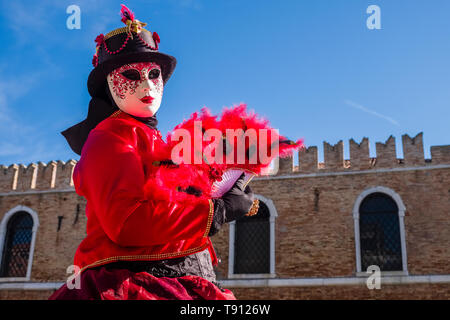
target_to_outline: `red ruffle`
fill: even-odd
[[[270,125],[269,121],[252,111],[247,111],[247,105],[242,103],[229,108],[225,108],[219,116],[214,115],[206,108],[192,114],[189,119],[184,121],[167,134],[167,140],[168,148],[172,150],[179,142],[174,137],[177,131],[181,129],[186,130],[195,140],[196,134],[203,134],[210,129],[214,129],[219,130],[223,137],[228,139],[227,134],[227,129],[238,130],[243,133],[250,132],[255,134],[251,145],[246,140],[244,148],[256,156],[256,161],[251,162],[246,154],[245,161],[238,161],[238,144],[233,141],[227,141],[228,145],[234,145],[234,158],[231,164],[227,164],[227,157],[224,153],[221,163],[205,164],[203,158],[199,159],[204,163],[200,165],[195,164],[195,155],[203,155],[205,150],[211,143],[210,141],[203,141],[197,144],[191,143],[191,156],[187,162],[198,168],[202,166],[222,172],[229,168],[240,168],[254,173],[258,175],[262,174],[269,166],[271,161],[277,156],[284,158],[292,155],[293,151],[304,148],[304,139],[299,139],[296,141],[292,141],[281,135]],[[267,151],[267,159],[260,159],[259,147],[264,147]],[[201,128],[196,128],[196,122],[201,124]],[[278,140],[278,148],[272,143]]]
[[[226,289],[220,290],[217,286],[203,278],[196,276],[186,276],[174,278],[164,277],[158,278],[146,272],[134,272],[124,269],[115,269],[109,270],[103,267],[98,269],[88,269],[81,274],[80,285],[80,289],[69,289],[66,284],[52,294],[48,300],[235,300],[236,298],[230,290]]]
[[[302,138],[292,142],[272,128],[268,120],[260,116],[253,111],[248,111],[245,103],[229,108],[225,108],[219,116],[213,114],[206,108],[202,108],[200,112],[195,112],[189,117],[167,134],[167,143],[159,151],[157,155],[153,155],[143,161],[149,165],[155,162],[173,159],[179,166],[160,166],[148,177],[144,190],[149,199],[160,199],[178,202],[196,202],[211,198],[212,185],[216,181],[220,181],[223,173],[228,169],[240,169],[252,172],[257,175],[263,175],[272,161],[278,154],[281,158],[291,156],[292,152],[304,147]],[[239,146],[227,136],[227,129],[239,130],[242,134],[246,132],[254,134],[252,141],[244,141],[246,153],[244,161],[238,157]],[[226,143],[234,146],[234,157],[231,164],[227,163],[228,157],[224,152],[220,163],[214,162],[216,160],[215,149],[218,146],[224,149],[219,143]],[[188,187],[192,187],[200,191],[201,197],[184,192]],[[212,142],[202,136],[210,129],[215,129],[212,137]],[[179,142],[184,144],[184,139],[188,139],[184,149],[178,149]],[[258,152],[260,147],[267,149],[266,154]],[[175,156],[180,158],[172,159],[172,150]],[[216,141],[218,132],[220,141]],[[198,140],[194,144],[194,138]],[[208,160],[208,156],[214,158]]]

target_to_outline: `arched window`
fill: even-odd
[[[4,248],[0,273],[0,277],[26,277],[32,234],[33,221],[30,215],[25,212],[18,212],[8,222]]]
[[[396,203],[387,195],[380,193],[373,193],[364,199],[360,207],[360,217],[359,221],[360,225],[361,259],[363,271],[367,269],[370,265],[378,265],[382,271],[397,271],[402,270],[402,261],[398,209]]]
[[[264,273],[270,273],[270,215],[269,210],[262,200],[259,205],[259,209],[256,215],[249,217],[242,217],[236,221],[235,238],[235,252],[234,250],[235,259],[234,272],[239,274]]]
[[[16,278],[21,280],[30,278],[32,254],[33,253],[35,236],[38,224],[36,213],[30,209],[22,206],[19,206],[14,209],[9,211],[2,219],[0,227],[0,278]]]
[[[261,196],[256,196],[260,201],[259,209],[257,214],[251,217],[243,217],[230,223],[230,243],[229,266],[229,277],[270,277],[275,276],[274,265],[274,250],[274,222],[277,215],[274,207],[272,201]]]
[[[365,272],[369,266],[374,265],[379,267],[381,271],[407,271],[406,260],[406,252],[404,228],[404,207],[399,196],[389,188],[378,187],[367,191],[358,198],[357,212],[354,212],[356,233],[355,240],[357,243],[357,270],[360,272]]]

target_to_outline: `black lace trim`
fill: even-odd
[[[216,282],[216,276],[212,264],[211,258],[208,249],[191,255],[179,258],[154,261],[119,261],[110,263],[93,268],[95,269],[103,267],[107,269],[126,269],[135,272],[147,272],[156,277],[180,277],[188,275],[194,275],[199,276],[215,284],[220,288]]]

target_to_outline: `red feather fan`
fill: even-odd
[[[294,142],[280,135],[270,125],[268,120],[260,117],[255,112],[247,112],[245,103],[229,108],[225,108],[220,116],[215,116],[206,108],[192,114],[190,118],[175,127],[167,136],[167,143],[164,150],[158,154],[157,162],[162,164],[147,181],[146,190],[150,196],[178,202],[188,201],[192,202],[200,199],[211,198],[213,182],[220,181],[224,172],[229,169],[239,169],[260,175],[269,167],[272,160],[277,156],[284,157],[291,155],[294,150],[304,147],[302,139]],[[154,157],[151,161],[155,162]]]
[[[241,104],[231,108],[225,108],[222,114],[219,123],[221,132],[224,132],[227,140],[227,146],[234,152],[233,163],[226,167],[238,168],[253,172],[258,175],[262,173],[264,169],[268,168],[273,159],[278,156],[282,158],[289,156],[294,151],[303,147],[303,138],[295,142],[289,140],[283,136],[279,135],[278,131],[271,127],[268,120],[263,118],[252,112],[247,112],[245,104]],[[235,136],[226,134],[228,129],[234,129]],[[245,159],[243,159],[242,150],[245,150]],[[226,151],[229,157],[230,152]],[[239,153],[239,146],[241,149]]]
[[[143,161],[146,165],[147,176],[144,191],[148,199],[163,200],[180,203],[185,202],[193,202],[210,197],[207,191],[208,186],[211,184],[209,174],[200,168],[189,164],[179,163],[174,163],[171,159],[172,146],[168,144],[163,144],[158,148],[158,152],[147,155],[142,155]]]

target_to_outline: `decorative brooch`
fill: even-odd
[[[256,198],[253,202],[252,206],[249,211],[245,216],[253,216],[257,214],[259,209],[259,200],[257,199]]]

